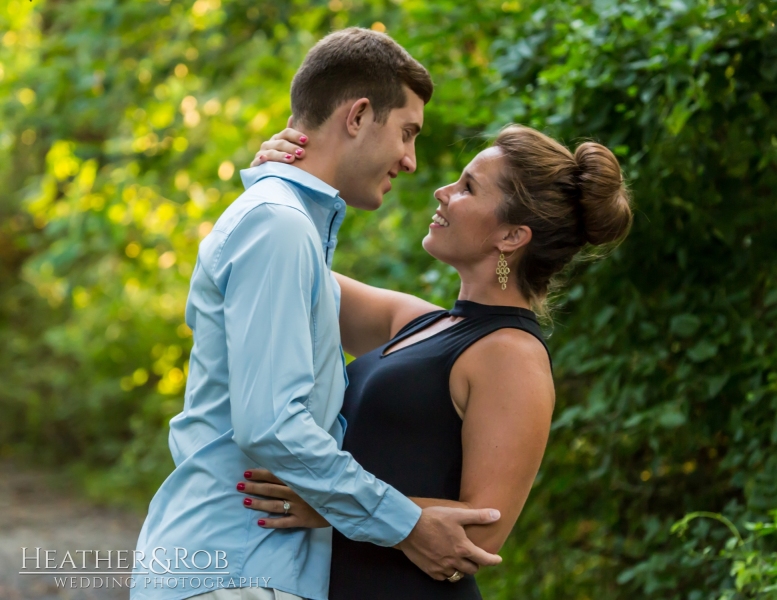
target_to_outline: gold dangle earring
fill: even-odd
[[[506,290],[506,287],[508,279],[508,275],[510,271],[507,261],[505,259],[504,253],[500,253],[500,256],[497,264],[496,273],[498,276],[498,280],[501,285],[501,290]]]

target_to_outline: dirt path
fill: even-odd
[[[56,474],[17,469],[11,463],[0,463],[0,600],[89,600],[96,599],[125,600],[130,596],[126,587],[118,587],[109,577],[91,576],[88,587],[83,587],[79,581],[75,587],[57,585],[51,574],[18,574],[22,569],[22,547],[28,548],[27,557],[35,556],[37,546],[41,548],[41,567],[45,566],[43,550],[56,550],[57,567],[69,550],[80,570],[84,554],[76,554],[75,550],[100,550],[105,558],[107,550],[112,550],[115,564],[117,550],[133,550],[144,518],[140,515],[120,510],[93,506],[74,494],[58,487]],[[35,570],[35,559],[27,561],[25,571]],[[104,581],[102,589],[92,589],[95,579]],[[95,565],[87,554],[86,567]],[[100,571],[108,570],[104,562]],[[120,581],[126,578],[116,575]]]

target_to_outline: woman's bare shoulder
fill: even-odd
[[[544,344],[533,334],[525,330],[512,327],[506,327],[495,330],[474,343],[471,347],[475,350],[475,354],[481,355],[491,358],[498,356],[507,356],[525,359],[535,359],[542,358],[549,363],[548,354]]]
[[[462,355],[453,368],[458,370],[458,376],[463,376],[472,384],[499,380],[505,383],[528,383],[530,379],[536,384],[542,384],[552,390],[553,386],[551,365],[548,353],[543,343],[533,334],[517,328],[503,328],[490,333],[471,345]]]

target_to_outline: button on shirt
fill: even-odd
[[[225,211],[200,246],[186,309],[186,321],[194,335],[183,411],[170,421],[169,445],[176,467],[153,498],[137,544],[131,599],[182,599],[222,587],[270,587],[315,600],[327,599],[331,551],[331,529],[262,529],[256,522],[268,514],[242,507],[244,496],[235,487],[246,469],[260,467],[271,470],[348,538],[391,547],[409,535],[422,510],[392,487],[363,470],[350,454],[340,449],[346,424],[340,413],[347,378],[338,325],[340,289],[330,270],[339,228],[345,216],[345,205],[334,188],[292,165],[269,163],[240,172],[246,191]]]

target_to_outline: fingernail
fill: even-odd
[[[284,156],[286,160],[291,160],[293,158],[292,155],[288,154]]]
[[[294,151],[297,156],[301,156],[302,152],[302,149],[298,149]]]
[[[241,491],[245,490],[245,484],[241,482],[237,484],[237,490]]]
[[[264,155],[260,155],[259,158],[260,161],[266,160],[266,156]]]
[[[490,511],[490,515],[492,519],[497,520],[501,517],[499,516],[501,516],[499,511],[491,509]]]
[[[251,506],[252,504],[252,499],[248,498],[245,498],[243,502],[245,506]]]
[[[299,139],[300,143],[306,143],[308,139],[306,136],[301,136]]]
[[[257,522],[259,526],[264,526],[266,522],[265,521],[264,519],[259,519]]]
[[[246,471],[244,472],[244,476],[246,479],[250,479],[252,474],[251,471]]]

